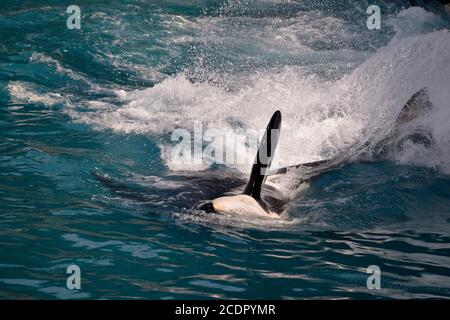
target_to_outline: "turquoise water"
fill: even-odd
[[[381,30],[366,29],[366,1],[106,1],[76,1],[82,11],[81,30],[66,29],[66,9],[70,1],[1,1],[0,12],[0,298],[88,299],[289,298],[348,298],[357,299],[450,297],[450,92],[450,21],[437,6],[410,7],[408,1],[378,2],[383,11]],[[263,128],[274,110],[280,109],[285,117],[279,151],[281,166],[323,159],[361,141],[381,141],[391,131],[393,122],[410,96],[423,87],[428,87],[434,110],[407,125],[404,136],[420,127],[432,131],[435,143],[430,147],[411,142],[393,154],[378,161],[365,154],[366,159],[319,176],[304,190],[295,195],[283,219],[210,215],[185,211],[199,195],[186,180],[172,181],[170,176],[184,170],[210,170],[207,163],[200,166],[181,166],[170,157],[174,144],[169,137],[175,128],[193,129],[196,119],[218,130]],[[81,290],[66,289],[66,268],[74,263],[81,268]],[[372,264],[381,267],[381,290],[368,290],[366,268]],[[98,180],[95,174],[109,177],[127,186],[119,193]],[[297,177],[290,176],[279,187],[289,194],[289,183]],[[240,168],[244,177],[249,168]]]

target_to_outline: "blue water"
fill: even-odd
[[[66,8],[72,1],[1,1],[0,10],[0,298],[88,299],[289,298],[449,298],[450,294],[450,87],[450,20],[437,5],[411,8],[408,1],[378,1],[383,13],[381,30],[366,29],[366,1],[109,1],[76,1],[82,11],[81,30],[66,29]],[[410,142],[403,150],[386,158],[353,163],[320,176],[295,196],[282,220],[247,217],[210,215],[186,211],[186,203],[198,196],[186,182],[174,188],[169,176],[182,170],[207,170],[208,165],[183,167],[172,161],[170,134],[176,128],[193,129],[195,119],[220,129],[255,127],[263,128],[273,110],[281,109],[285,118],[279,150],[281,166],[323,159],[350,145],[367,140],[383,140],[408,97],[423,87],[428,87],[434,110],[410,124],[406,131],[425,127],[432,131],[436,142],[430,149]],[[93,173],[114,178],[134,190],[134,198],[113,190],[97,179]],[[68,290],[66,268],[74,263],[81,268],[81,290]],[[377,264],[381,270],[381,290],[368,290],[366,267]]]

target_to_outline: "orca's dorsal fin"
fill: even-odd
[[[276,111],[273,115],[260,142],[257,154],[252,169],[249,181],[245,189],[244,194],[251,196],[257,200],[261,200],[261,189],[266,177],[269,173],[269,169],[278,144],[282,118],[280,111]]]

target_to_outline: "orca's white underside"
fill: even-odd
[[[215,212],[224,214],[228,213],[232,213],[250,215],[258,215],[273,218],[280,219],[280,216],[276,213],[265,211],[257,201],[253,197],[246,195],[237,195],[231,196],[221,197],[211,201]]]

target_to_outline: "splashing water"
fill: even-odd
[[[35,298],[403,298],[449,297],[450,130],[450,48],[449,17],[432,5],[423,8],[380,1],[384,13],[381,30],[371,31],[366,29],[366,3],[341,1],[197,1],[193,4],[180,1],[142,3],[133,0],[114,3],[100,1],[83,6],[82,32],[65,29],[65,7],[38,1],[33,6],[0,4],[0,133],[0,220],[0,286],[0,297]],[[192,131],[196,120],[224,134],[231,131],[236,140],[248,129],[263,130],[274,110],[283,112],[283,124],[276,164],[283,166],[330,158],[343,152],[359,152],[352,146],[381,141],[388,137],[403,106],[414,93],[426,86],[433,109],[401,129],[404,137],[421,127],[432,133],[435,143],[430,147],[410,141],[389,158],[379,162],[354,163],[317,177],[299,190],[280,220],[187,212],[185,204],[212,190],[197,190],[185,178],[175,177],[182,169],[194,176],[201,170],[214,171],[209,161],[200,166],[180,166],[171,156],[176,145],[170,134],[179,127]],[[65,288],[66,266],[76,263],[83,271],[83,290],[76,294]],[[381,267],[384,289],[375,292],[367,290],[365,268],[373,263]],[[93,172],[116,186],[115,192],[100,182]],[[285,191],[296,176],[290,176],[278,186]],[[244,180],[250,167],[236,165]]]

